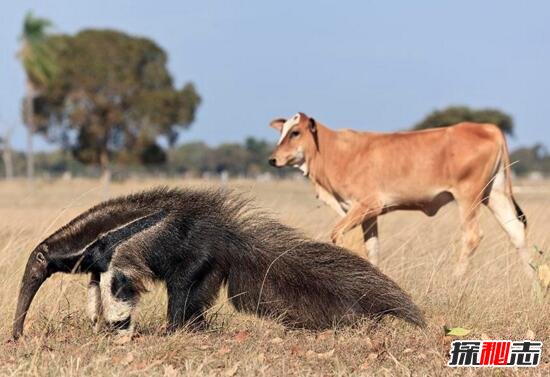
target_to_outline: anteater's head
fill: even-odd
[[[112,253],[116,244],[125,240],[161,221],[167,214],[162,210],[147,214],[145,209],[133,210],[132,205],[132,197],[123,209],[107,210],[101,205],[95,207],[75,219],[40,243],[30,254],[21,283],[12,333],[13,338],[17,339],[22,335],[25,318],[34,297],[45,280],[54,273],[59,272],[70,273],[105,272],[111,260]],[[150,197],[142,194],[141,203]]]
[[[313,154],[317,152],[318,148],[317,129],[315,120],[302,113],[298,113],[288,120],[283,118],[273,120],[269,125],[280,132],[280,136],[276,147],[269,159],[269,164],[276,167],[293,166],[301,169],[304,174],[308,175],[308,162]]]
[[[32,301],[36,293],[44,281],[53,273],[55,268],[50,261],[48,247],[46,243],[42,243],[34,249],[29,257],[25,270],[21,284],[13,327],[12,335],[14,339],[18,339],[22,334],[25,317]]]

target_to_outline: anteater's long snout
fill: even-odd
[[[43,256],[40,258],[36,258],[36,253],[32,253],[28,260],[27,265],[21,284],[13,325],[12,334],[12,338],[16,340],[21,337],[23,332],[24,322],[29,308],[35,295],[43,283],[49,275],[47,269],[47,264]]]

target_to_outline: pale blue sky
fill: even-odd
[[[272,1],[89,1],[2,1],[0,16],[0,124],[17,124],[14,143],[17,148],[24,147],[24,133],[19,120],[19,109],[24,87],[23,71],[15,57],[22,20],[27,9],[52,20],[58,32],[73,33],[82,28],[113,28],[152,38],[169,53],[169,67],[178,85],[188,80],[194,81],[204,100],[192,129],[181,136],[181,141],[202,139],[212,144],[228,141],[239,141],[250,135],[276,141],[276,135],[267,125],[270,119],[302,111],[335,128],[349,127],[357,129],[387,131],[407,128],[433,109],[451,104],[464,104],[476,107],[498,107],[512,114],[516,122],[516,137],[510,141],[513,146],[541,141],[550,146],[550,1]]]

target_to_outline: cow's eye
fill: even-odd
[[[295,138],[299,136],[300,134],[300,132],[296,130],[295,130],[291,132],[291,138]]]

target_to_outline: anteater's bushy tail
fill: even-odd
[[[421,312],[408,295],[394,282],[366,260],[343,248],[307,239],[292,229],[257,213],[245,215],[241,213],[233,218],[238,222],[230,242],[231,246],[224,257],[228,267],[227,280],[229,297],[238,310],[261,315],[273,316],[290,326],[318,329],[353,323],[363,317],[378,318],[386,314],[395,316],[422,327],[426,325]]]

